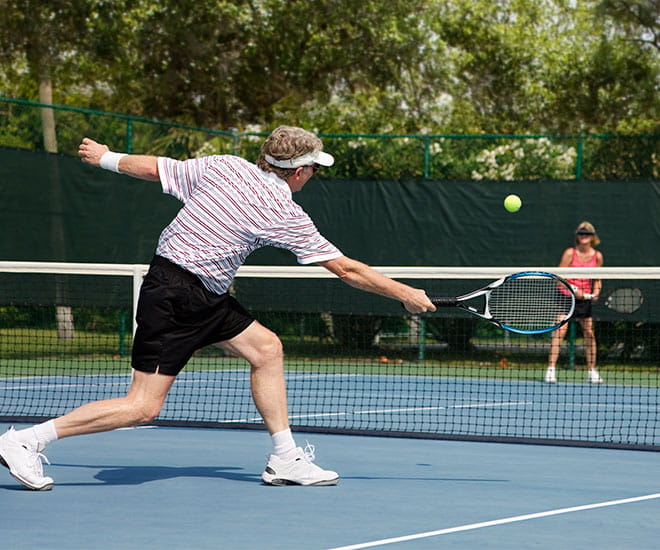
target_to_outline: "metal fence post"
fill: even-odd
[[[583,149],[583,137],[578,137],[577,150],[576,165],[575,174],[576,180],[581,180],[582,178]]]
[[[126,153],[132,153],[133,130],[133,123],[132,119],[127,119],[126,130]]]
[[[236,156],[239,156],[239,131],[236,129],[232,129],[231,133],[232,137],[232,154]]]
[[[429,179],[430,175],[430,138],[427,137],[423,138],[424,148],[424,179]]]

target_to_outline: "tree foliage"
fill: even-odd
[[[39,67],[49,66],[54,84],[54,102],[224,129],[258,124],[265,128],[282,122],[304,124],[324,132],[475,133],[523,133],[654,132],[660,119],[658,21],[660,8],[655,0],[378,0],[321,2],[308,0],[79,0],[0,0],[0,94],[35,100]]]

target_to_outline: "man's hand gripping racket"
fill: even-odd
[[[512,274],[502,278],[482,288],[458,297],[442,297],[430,298],[435,307],[457,307],[489,321],[508,331],[521,334],[538,334],[553,331],[567,322],[573,314],[575,303],[575,295],[571,287],[564,279],[546,272],[531,271]],[[466,302],[476,302],[481,304],[470,305]]]
[[[408,288],[409,294],[406,300],[402,302],[402,306],[410,313],[414,314],[418,314],[432,311],[436,311],[436,307],[428,297],[425,291],[411,287]]]

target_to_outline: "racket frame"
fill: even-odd
[[[575,307],[575,294],[569,283],[562,278],[552,273],[540,271],[525,271],[511,274],[501,278],[481,288],[454,298],[446,297],[435,297],[430,299],[435,305],[441,307],[457,307],[494,324],[505,330],[513,333],[531,335],[551,332],[559,328],[568,322],[572,318]],[[565,288],[567,294],[571,299],[571,304],[570,309],[564,319],[552,326],[540,329],[522,329],[508,325],[505,323],[494,318],[489,310],[489,297],[493,290],[510,280],[522,277],[531,277],[533,276],[544,277],[555,280]],[[464,302],[480,297],[478,296],[485,296],[485,303],[483,312],[481,312],[474,307]]]

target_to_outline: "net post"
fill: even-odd
[[[127,313],[125,309],[122,308],[120,312],[119,333],[119,345],[118,354],[121,358],[125,356],[125,343],[126,321]]]
[[[425,345],[426,335],[425,320],[421,316],[418,320],[418,360],[421,362],[425,361]]]
[[[575,323],[572,319],[570,322],[569,320],[568,335],[569,350],[568,363],[568,370],[574,370],[575,366],[575,348],[576,330]]]
[[[138,263],[133,266],[133,272],[132,279],[133,277],[132,308],[133,313],[132,320],[132,336],[135,337],[137,326],[137,308],[139,296],[140,291],[142,283],[142,268]]]

